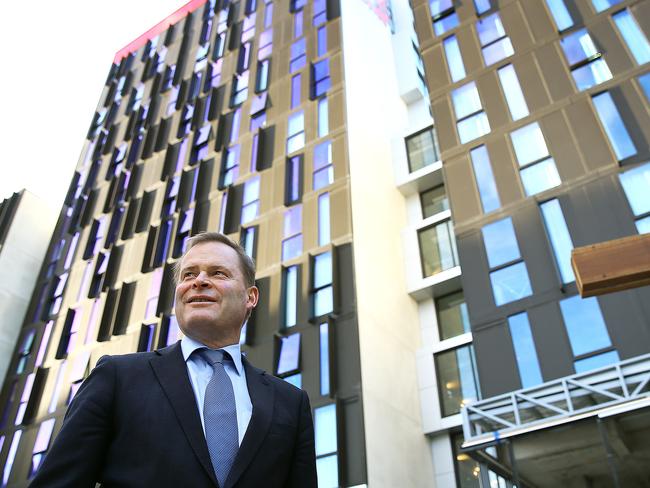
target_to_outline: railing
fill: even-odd
[[[650,399],[650,353],[601,368],[551,381],[534,387],[519,390],[469,404],[462,409],[463,429],[465,441],[463,447],[472,447],[526,432],[542,429],[596,415],[604,409],[642,399]]]

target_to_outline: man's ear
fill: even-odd
[[[248,306],[249,304],[251,310],[257,305],[259,298],[259,290],[256,286],[252,286],[248,288],[247,293],[247,298]]]

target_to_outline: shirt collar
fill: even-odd
[[[184,359],[186,362],[193,352],[202,348],[208,348],[204,344],[188,336],[184,336],[181,340],[181,348]],[[229,353],[232,359],[238,374],[240,376],[244,373],[242,360],[241,357],[241,348],[239,343],[229,345],[222,348],[221,349]]]

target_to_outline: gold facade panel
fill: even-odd
[[[460,222],[470,219],[482,213],[474,178],[469,156],[467,154],[445,161],[445,186],[453,213],[454,220]]]
[[[606,167],[615,164],[615,158],[606,140],[606,136],[597,120],[588,98],[584,98],[579,101],[566,107],[565,112],[569,127],[555,127],[558,118],[563,126],[565,120],[559,114],[555,117],[549,117],[545,120],[544,129],[549,139],[549,147],[556,158],[559,173],[564,180],[581,176],[584,172]]]
[[[536,59],[544,76],[544,80],[549,91],[552,101],[555,102],[562,100],[574,94],[575,90],[571,76],[565,63],[564,58],[558,43],[553,43],[544,45],[535,51]]]

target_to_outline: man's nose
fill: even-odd
[[[196,277],[193,282],[194,287],[203,287],[208,285],[209,283],[207,274],[205,271],[201,271]]]

